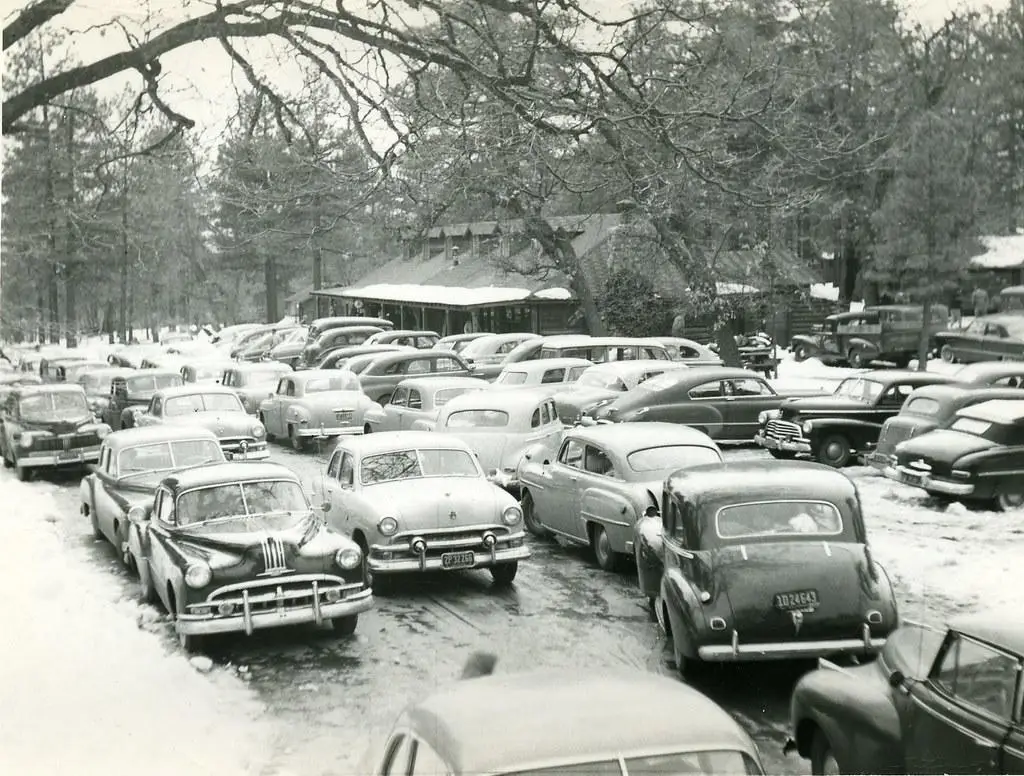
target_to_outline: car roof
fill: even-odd
[[[1024,399],[1024,392],[1019,388],[980,385],[967,383],[952,382],[954,383],[940,383],[921,386],[913,391],[910,398],[929,398],[943,403],[962,400],[967,397],[988,396],[992,399],[1015,399],[1018,393]]]
[[[390,431],[347,437],[343,437],[338,446],[351,450],[361,456],[372,455],[399,450],[417,449],[456,449],[470,451],[470,449],[464,442],[454,435],[436,433],[431,431],[405,430],[403,431]]]
[[[25,395],[35,395],[47,393],[84,393],[84,390],[80,384],[76,382],[69,383],[47,383],[25,384],[17,386],[15,392]]]
[[[286,376],[301,384],[314,379],[336,379],[348,373],[350,377],[358,379],[358,375],[343,369],[312,369],[308,370],[301,370]]]
[[[975,317],[974,321],[984,321],[988,323],[993,323],[1001,325],[1006,325],[1014,323],[1020,324],[1022,317],[1021,313],[995,313],[987,315]]]
[[[406,330],[386,330],[386,334],[389,336],[394,335],[396,338],[404,336],[432,336],[439,337],[438,333],[430,330]]]
[[[188,359],[183,365],[187,367],[197,366],[223,365],[226,369],[238,363],[227,357],[221,357],[214,355],[208,356],[195,356]]]
[[[560,358],[542,359],[517,362],[506,366],[503,370],[512,372],[521,371],[531,372],[532,371],[546,371],[550,369],[565,368],[569,368],[579,366],[592,366],[594,363],[586,359],[573,357],[558,357]]]
[[[88,356],[81,354],[58,354],[44,359],[50,364],[65,362],[73,363],[92,360]]]
[[[916,370],[902,369],[881,369],[852,373],[843,379],[861,378],[888,385],[900,382],[917,383],[922,385],[948,383],[956,382],[954,377],[933,372],[924,372]]]
[[[214,463],[178,472],[165,478],[162,483],[177,492],[185,489],[220,484],[226,482],[247,482],[263,480],[279,480],[284,479],[299,482],[298,476],[290,469],[282,464],[266,462],[226,462],[222,463]]]
[[[959,410],[958,416],[987,421],[999,424],[1014,425],[1024,425],[1024,398],[1019,399],[994,399],[970,406]]]
[[[692,427],[680,424],[664,422],[622,422],[573,427],[566,432],[581,441],[612,449],[625,449],[631,451],[648,447],[658,447],[668,444],[703,446],[717,449],[716,443],[704,433]]]
[[[461,355],[446,351],[417,349],[415,350],[404,350],[389,352],[383,352],[379,354],[367,354],[376,356],[371,361],[375,364],[392,364],[397,362],[430,356],[440,358],[450,358],[461,360]],[[361,358],[359,355],[355,358]]]
[[[484,389],[490,385],[487,381],[477,378],[457,376],[457,377],[434,376],[434,377],[407,378],[401,381],[397,387],[408,387],[419,388],[429,391],[436,391],[448,388],[478,386]]]
[[[160,396],[167,399],[183,396],[201,394],[207,395],[212,394],[229,395],[236,396],[235,390],[219,385],[212,385],[204,383],[188,383],[183,385],[164,388],[158,391],[156,395]]]
[[[970,379],[976,379],[997,378],[1001,376],[1024,374],[1024,361],[988,361],[986,362],[977,362],[965,365],[951,376],[957,380],[963,380],[962,374],[968,375]]]
[[[750,738],[730,715],[704,694],[671,678],[645,672],[603,668],[599,671],[550,669],[505,675],[501,674],[462,680],[407,708],[405,713],[414,728],[460,773],[489,773],[519,770],[569,758],[584,763],[634,752],[684,750],[688,747],[737,750],[754,754]],[[497,703],[501,710],[500,737],[495,737],[495,716],[480,711]],[[628,734],[628,744],[620,744]]]
[[[471,340],[488,336],[492,336],[488,333],[484,332],[473,332],[471,333],[463,333],[444,336],[438,341],[446,343],[465,341]]]
[[[140,371],[129,367],[124,367],[110,366],[109,364],[102,367],[94,369],[87,369],[79,376],[86,375],[95,375],[103,377],[110,377],[125,376],[136,373]]]
[[[1020,618],[1020,611],[1016,607],[1003,610],[995,609],[957,617],[950,620],[949,627],[959,632],[975,637],[992,644],[1014,652],[1019,655],[1024,655],[1024,618]]]
[[[499,386],[489,390],[475,391],[462,394],[452,399],[444,405],[443,411],[456,410],[485,409],[522,409],[527,407],[531,410],[543,401],[551,398],[553,389],[558,387],[555,383],[537,386],[514,386],[503,388]]]
[[[241,372],[254,371],[264,371],[271,369],[285,373],[289,373],[294,371],[289,365],[282,362],[269,361],[249,362],[231,362],[230,368]]]
[[[145,444],[169,441],[200,439],[218,441],[215,433],[205,427],[199,426],[172,424],[161,425],[137,427],[126,429],[109,434],[104,440],[105,444],[114,450],[118,450]]]
[[[130,374],[126,373],[123,377],[129,378],[152,376],[169,376],[171,375],[181,377],[180,370],[169,368],[155,367],[157,368],[136,369],[130,370]]]
[[[675,370],[678,375],[678,382],[693,386],[706,382],[714,380],[738,379],[751,378],[763,379],[762,375],[750,370],[734,367],[708,365],[706,366],[690,366],[685,369]]]
[[[677,370],[693,368],[683,362],[654,359],[642,359],[638,360],[613,361],[596,364],[587,369],[585,374],[597,374],[630,375],[647,371],[651,369]]]
[[[635,345],[652,346],[664,349],[664,344],[656,338],[642,338],[622,336],[607,336],[595,337],[588,335],[552,335],[544,337],[543,347],[606,346],[624,346]]]
[[[856,493],[856,487],[849,477],[836,469],[822,464],[805,461],[750,460],[692,466],[674,473],[667,481],[668,489],[701,500],[746,502],[784,499],[790,497],[801,499],[818,499],[837,503]]]

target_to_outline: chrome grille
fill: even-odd
[[[768,421],[766,425],[765,432],[766,437],[781,441],[796,439],[801,437],[801,431],[799,426],[795,423],[788,421],[774,419]]]
[[[249,449],[258,444],[256,438],[249,435],[245,437],[223,437],[219,440],[222,450],[226,452],[239,452],[244,441]]]
[[[496,525],[488,525],[468,529],[464,527],[457,529],[432,529],[419,532],[408,531],[395,536],[390,545],[374,545],[373,549],[399,556],[420,557],[410,549],[413,539],[422,538],[426,544],[426,558],[437,557],[445,553],[457,550],[484,549],[483,537],[485,533],[494,534],[499,545],[510,540],[511,535],[508,527]]]
[[[262,540],[262,547],[265,569],[262,575],[275,575],[287,572],[288,568],[284,546],[282,541],[275,537],[268,537]]]
[[[334,415],[337,422],[345,424],[351,423],[353,416],[353,410],[334,410]]]
[[[319,603],[327,602],[325,596],[329,591],[337,591],[340,601],[361,593],[367,588],[360,582],[347,582],[342,578],[331,575],[304,575],[283,580],[262,580],[225,586],[212,592],[204,602],[189,605],[190,610],[227,603],[242,607],[247,603],[252,613],[309,608],[315,600]]]
[[[98,435],[94,432],[41,438],[33,439],[31,450],[49,452],[68,451],[72,449],[95,446],[100,444]]]
[[[888,454],[892,452],[898,444],[914,436],[915,428],[912,426],[907,426],[900,424],[884,424],[879,440],[875,449],[876,453]]]

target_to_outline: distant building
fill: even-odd
[[[979,243],[986,249],[969,259],[973,283],[984,287],[992,297],[998,296],[999,291],[1006,286],[1024,285],[1024,233],[1007,236],[989,236],[979,237]]]

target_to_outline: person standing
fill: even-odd
[[[975,317],[987,314],[989,310],[990,302],[988,292],[979,286],[975,288],[972,294],[972,310]]]

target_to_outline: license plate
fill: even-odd
[[[461,569],[474,567],[475,561],[475,554],[470,550],[465,552],[443,553],[441,557],[442,568],[447,569]]]
[[[924,480],[924,475],[922,474],[903,472],[905,471],[898,471],[899,481],[906,484],[920,486]]]
[[[67,461],[78,461],[82,460],[82,452],[75,450],[70,451],[63,451],[59,453],[58,460],[62,462]]]
[[[336,421],[346,423],[350,422],[352,418],[353,413],[350,411],[336,411],[335,414]]]
[[[784,611],[803,611],[812,610],[820,604],[817,590],[806,590],[802,591],[798,591],[774,594],[774,604],[777,609]]]

